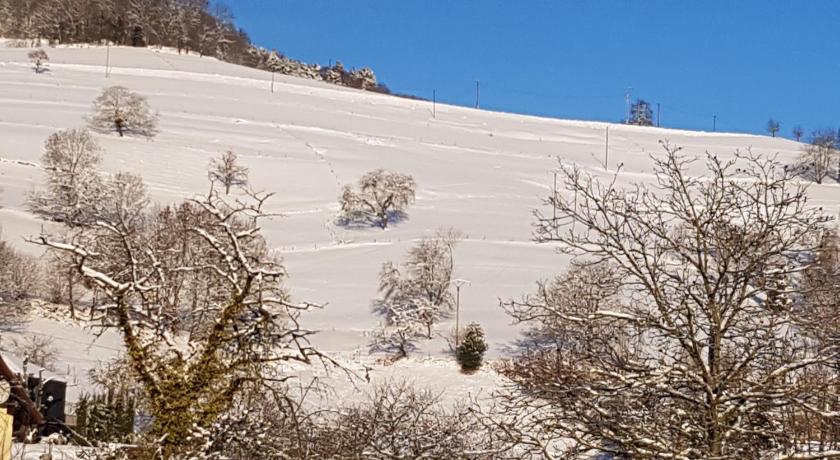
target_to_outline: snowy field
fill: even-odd
[[[752,135],[696,132],[538,118],[439,105],[433,119],[431,103],[369,93],[280,75],[271,94],[269,73],[164,50],[116,48],[110,49],[111,76],[105,78],[105,48],[48,49],[51,71],[39,75],[32,71],[24,49],[0,48],[0,223],[4,237],[23,250],[41,251],[22,239],[38,233],[43,223],[24,210],[25,193],[42,185],[43,175],[38,165],[45,137],[58,130],[84,126],[94,98],[107,86],[121,85],[148,97],[151,106],[160,112],[160,134],[152,139],[96,135],[105,150],[104,167],[109,172],[124,170],[142,175],[154,200],[167,204],[207,191],[207,163],[226,149],[233,149],[250,171],[253,187],[277,193],[270,203],[271,210],[284,214],[264,226],[269,242],[285,257],[293,297],[327,305],[306,317],[303,325],[321,331],[314,340],[321,348],[357,363],[369,362],[366,335],[379,321],[371,312],[371,302],[377,295],[377,276],[383,261],[399,261],[411,243],[446,226],[461,230],[467,238],[456,248],[456,276],[473,282],[461,291],[461,322],[477,321],[486,329],[490,358],[502,356],[520,334],[499,306],[499,299],[517,298],[534,290],[536,281],[556,275],[569,261],[551,246],[532,243],[533,212],[551,190],[557,158],[582,165],[596,175],[610,174],[623,164],[619,182],[649,181],[651,165],[648,155],[661,153],[660,139],[684,147],[685,152],[699,154],[707,150],[723,158],[748,147],[793,163],[801,145],[792,141]],[[348,230],[334,224],[340,187],[379,167],[413,175],[418,185],[417,202],[409,211],[409,219],[387,229]],[[427,341],[411,361],[375,371],[376,377],[405,376],[443,388],[458,380],[464,392],[492,385],[496,378],[488,371],[462,378],[452,360],[438,360],[447,353],[444,340]],[[77,373],[118,352],[119,340],[107,335],[92,345],[93,336],[76,326],[40,318],[27,326],[30,332],[55,336],[64,360],[78,366]],[[812,187],[810,202],[836,215],[840,198],[836,184]],[[604,170],[605,134],[609,126],[608,162]],[[438,332],[450,331],[453,320],[438,326]]]

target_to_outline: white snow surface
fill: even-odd
[[[793,163],[802,145],[791,141],[754,135],[684,131],[515,115],[438,104],[434,119],[431,103],[375,94],[297,78],[277,76],[274,93],[269,92],[271,74],[210,59],[148,49],[91,47],[48,49],[51,71],[36,75],[28,62],[26,49],[0,48],[0,223],[4,237],[23,250],[38,253],[40,248],[24,242],[23,237],[38,234],[44,223],[25,210],[26,193],[44,184],[39,164],[45,137],[59,130],[84,126],[94,98],[107,86],[122,85],[147,97],[152,107],[160,112],[160,134],[152,140],[96,134],[105,151],[103,168],[110,173],[121,170],[142,174],[155,201],[169,204],[207,191],[207,163],[226,149],[233,149],[250,171],[253,187],[275,193],[270,210],[284,214],[263,226],[270,244],[283,255],[290,277],[287,283],[295,299],[325,304],[325,309],[307,315],[303,325],[320,331],[314,342],[323,349],[357,363],[368,362],[366,333],[378,323],[370,304],[377,295],[377,275],[383,261],[399,261],[412,243],[444,226],[458,228],[467,236],[455,251],[457,277],[473,282],[461,291],[461,324],[477,320],[485,329],[492,359],[503,355],[520,334],[499,306],[499,299],[517,298],[534,290],[536,281],[554,276],[569,262],[551,246],[532,242],[533,212],[551,190],[557,158],[582,165],[596,175],[605,177],[623,163],[619,182],[650,181],[651,155],[661,154],[660,139],[683,147],[686,153],[700,155],[707,150],[725,158],[746,147]],[[379,167],[413,175],[418,185],[417,202],[409,211],[409,218],[387,230],[342,228],[334,224],[340,187]],[[497,380],[487,372],[465,377],[458,373],[442,339],[424,342],[413,360],[375,371],[384,378],[398,376],[426,382],[436,388],[472,392]],[[64,359],[81,374],[96,361],[114,355],[120,344],[115,337],[101,338],[92,346],[93,332],[50,319],[34,319],[27,331],[55,335]],[[836,183],[811,187],[810,203],[836,214],[840,200]],[[609,127],[608,172],[604,170],[605,130]],[[111,76],[105,77],[106,53],[110,53]],[[438,332],[450,331],[454,320],[439,325]],[[704,171],[700,161],[695,172]]]

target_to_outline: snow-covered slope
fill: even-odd
[[[531,242],[532,212],[551,188],[556,158],[580,163],[596,174],[604,174],[605,123],[553,120],[438,105],[435,119],[430,103],[385,96],[279,75],[272,95],[269,73],[163,50],[115,48],[110,49],[111,77],[104,77],[105,48],[66,48],[49,50],[51,72],[36,75],[28,65],[25,49],[0,49],[0,220],[5,238],[30,251],[21,237],[38,233],[42,223],[24,210],[25,194],[44,180],[38,165],[44,139],[56,130],[84,126],[92,101],[106,85],[123,85],[144,95],[161,115],[161,132],[154,140],[97,135],[106,152],[104,164],[107,171],[127,170],[143,175],[154,199],[169,203],[207,190],[206,164],[225,149],[234,149],[249,168],[255,188],[277,192],[271,207],[285,215],[265,226],[270,243],[284,254],[290,275],[289,285],[295,298],[327,304],[324,310],[309,315],[305,325],[322,331],[315,340],[326,350],[345,353],[366,352],[366,335],[378,322],[369,309],[377,288],[377,274],[383,261],[400,259],[411,243],[443,226],[459,228],[467,237],[457,248],[457,276],[473,282],[462,290],[462,322],[478,321],[485,327],[492,355],[498,356],[518,335],[497,301],[533,291],[535,281],[555,275],[568,261],[551,247]],[[609,171],[623,163],[622,182],[649,180],[649,154],[658,154],[660,139],[682,146],[690,153],[713,152],[723,157],[749,147],[793,162],[800,145],[786,140],[740,134],[708,133],[609,125]],[[380,166],[413,175],[418,184],[418,198],[409,219],[384,232],[376,229],[352,230],[333,225],[339,187]],[[835,213],[840,199],[835,185],[812,188],[812,202]],[[440,356],[444,347],[442,340],[424,344],[421,353]]]

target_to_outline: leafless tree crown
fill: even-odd
[[[503,365],[503,372],[516,383],[500,400],[508,420],[518,418],[517,442],[532,453],[549,452],[578,455],[584,452],[606,452],[633,458],[700,459],[793,458],[807,448],[838,453],[835,438],[820,436],[817,429],[805,444],[793,434],[794,425],[806,418],[816,424],[836,416],[824,402],[828,393],[836,405],[837,375],[826,371],[838,355],[837,342],[825,340],[796,305],[801,298],[801,276],[813,259],[827,218],[806,203],[805,189],[788,170],[774,160],[748,151],[726,161],[707,153],[703,177],[690,175],[698,160],[665,143],[665,154],[654,157],[655,182],[623,189],[616,184],[622,172],[607,180],[596,179],[579,166],[560,165],[564,188],[546,200],[557,215],[537,214],[536,240],[559,242],[563,250],[575,256],[575,266],[552,282],[540,284],[538,294],[505,304],[516,320],[533,324],[537,333],[527,352]],[[814,445],[819,438],[830,442]]]
[[[33,65],[36,73],[41,73],[44,69],[44,65],[49,61],[49,57],[45,50],[41,49],[35,49],[37,50],[30,51],[27,55],[30,61]]]
[[[456,230],[439,231],[435,237],[422,239],[409,250],[401,271],[393,262],[384,262],[380,275],[380,289],[381,298],[375,302],[375,311],[384,319],[380,329],[375,332],[372,349],[394,353],[399,357],[405,357],[409,351],[413,349],[413,342],[422,337],[431,339],[434,326],[451,312],[455,305],[451,283],[454,271],[454,260],[453,249],[461,235]]]
[[[294,361],[306,363],[319,354],[306,339],[312,332],[299,326],[299,315],[314,305],[293,302],[283,285],[286,273],[281,261],[270,252],[261,234],[260,222],[270,216],[263,211],[270,194],[244,192],[245,196],[231,203],[213,189],[207,196],[188,200],[178,206],[150,209],[141,178],[121,172],[108,180],[99,203],[74,222],[76,232],[60,235],[45,233],[31,241],[67,255],[86,282],[103,292],[108,301],[97,308],[101,327],[115,328],[121,334],[129,362],[150,401],[157,435],[166,435],[167,450],[185,446],[193,429],[207,427],[230,407],[239,392],[287,378],[278,367],[281,362]],[[57,210],[59,216],[68,212]]]
[[[414,203],[416,187],[415,181],[411,176],[382,169],[378,169],[367,173],[358,180],[358,189],[354,190],[350,185],[345,186],[339,198],[339,203],[341,207],[341,217],[349,222],[357,222],[377,225],[384,229],[392,221],[401,217],[410,205]]]
[[[242,187],[248,184],[248,169],[237,162],[238,157],[232,150],[228,150],[211,162],[208,174],[212,181],[221,185],[225,189],[225,194],[229,194],[231,187]]]
[[[101,131],[108,132],[116,131],[121,137],[127,133],[141,135],[147,137],[154,137],[158,131],[157,125],[158,117],[156,113],[151,110],[145,97],[135,93],[122,86],[107,87],[103,92],[94,102],[94,109],[90,121],[91,128]]]

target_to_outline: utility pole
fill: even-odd
[[[657,103],[657,127],[660,127],[660,103]]]
[[[633,88],[629,86],[625,88],[625,91],[626,114],[625,123],[629,123],[630,121],[630,102],[631,92]]]
[[[480,83],[477,79],[476,81],[476,97],[475,108],[478,109],[479,109],[480,92]]]
[[[713,115],[713,132],[716,132],[716,115]]]
[[[272,75],[271,86],[271,93],[274,93],[275,75],[275,72],[276,71],[272,70],[271,75]]]
[[[433,118],[436,118],[436,90],[433,90]]]
[[[605,170],[608,170],[608,164],[609,142],[609,126],[606,127],[605,144],[605,155],[604,166]]]
[[[553,176],[554,174],[553,189],[552,203],[553,217],[553,222],[556,226],[556,206],[557,184],[557,171],[555,170]]]
[[[107,79],[109,75],[110,59],[110,44],[108,44],[106,48],[106,57],[105,72],[105,76]]]
[[[461,287],[466,285],[470,285],[472,283],[470,281],[462,279],[456,279],[449,282],[456,286],[456,315],[455,338],[455,347],[458,348],[460,341],[460,291]]]

